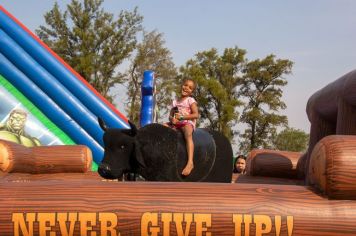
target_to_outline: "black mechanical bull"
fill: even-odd
[[[105,132],[103,137],[105,146],[105,152],[103,160],[98,170],[99,174],[103,177],[109,179],[115,179],[120,178],[126,173],[136,173],[150,181],[187,181],[191,182],[195,181],[208,182],[231,182],[232,172],[232,158],[233,154],[231,145],[228,139],[220,133],[203,129],[196,129],[193,134],[194,150],[194,168],[190,175],[182,177],[181,173],[187,162],[187,154],[184,136],[181,132],[169,128],[159,124],[150,124],[137,130],[134,124],[130,122],[131,130],[107,128],[103,121],[99,118],[99,123],[101,127]]]

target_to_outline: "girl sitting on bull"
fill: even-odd
[[[198,110],[197,101],[191,96],[196,88],[196,84],[193,80],[189,79],[185,79],[181,87],[181,93],[180,98],[173,100],[172,104],[172,108],[170,111],[169,120],[170,122],[165,124],[165,125],[174,129],[182,130],[186,142],[186,146],[188,157],[188,161],[182,172],[182,175],[187,176],[190,174],[194,167],[193,157],[194,151],[194,146],[193,139],[192,135],[195,129],[196,125],[196,121],[199,115]]]

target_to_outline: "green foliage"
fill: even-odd
[[[241,122],[248,124],[244,133],[239,136],[243,139],[240,144],[240,148],[243,152],[247,152],[255,148],[271,148],[271,141],[275,134],[277,127],[287,125],[287,117],[282,115],[278,115],[278,110],[287,108],[285,104],[281,99],[283,92],[282,87],[286,85],[287,81],[283,76],[290,73],[293,63],[288,60],[276,59],[274,55],[268,55],[266,58],[253,60],[247,63],[244,69],[244,73],[239,93],[246,103],[241,116]]]
[[[200,115],[198,124],[223,133],[231,140],[238,134],[232,128],[239,122],[246,123],[247,129],[240,135],[241,141],[240,146],[241,152],[246,153],[254,148],[286,148],[295,150],[299,148],[299,137],[296,145],[292,147],[282,143],[278,138],[283,132],[277,135],[276,131],[278,127],[287,125],[287,117],[278,113],[287,107],[282,100],[283,87],[288,83],[284,76],[291,73],[293,63],[288,60],[276,59],[275,55],[269,55],[265,58],[248,61],[245,57],[246,51],[237,47],[226,48],[221,55],[215,48],[197,53],[181,67],[179,76],[172,60],[170,51],[164,45],[163,35],[156,31],[144,32],[142,26],[143,17],[139,15],[136,7],[132,12],[120,11],[117,17],[110,13],[105,12],[102,7],[103,0],[72,0],[64,12],[60,11],[58,4],[54,4],[53,9],[45,14],[46,26],[40,26],[36,32],[41,39],[80,74],[100,93],[110,101],[114,100],[110,90],[120,83],[127,87],[127,107],[126,111],[130,120],[138,125],[141,102],[141,84],[144,70],[154,70],[156,77],[157,94],[156,98],[160,116],[166,114],[174,92],[179,92],[180,82],[185,78],[190,78],[196,81],[198,85],[195,94],[198,104]],[[124,74],[119,72],[119,66],[128,58],[130,65]],[[139,32],[143,32],[143,40],[138,44],[137,38]],[[238,108],[244,103],[240,118]]]
[[[45,14],[45,18],[46,26],[41,26],[36,32],[40,38],[53,50],[68,63],[92,85],[100,93],[111,101],[114,98],[109,94],[109,90],[116,84],[122,81],[122,77],[117,71],[118,66],[122,63],[124,59],[128,58],[136,45],[136,38],[137,32],[141,30],[142,17],[137,12],[137,7],[133,12],[121,11],[116,19],[113,14],[105,12],[101,6],[103,0],[83,0],[82,2],[77,0],[73,0],[67,6],[67,10],[61,12],[57,3],[54,4],[53,9]]]
[[[234,134],[232,127],[237,123],[238,117],[237,107],[241,105],[241,103],[238,98],[237,87],[241,78],[241,71],[245,62],[245,50],[236,48],[226,48],[221,56],[214,47],[210,50],[197,53],[194,58],[187,61],[186,65],[180,68],[180,78],[192,78],[197,82],[196,97],[198,104],[200,114],[200,118],[199,122],[204,124],[204,126],[223,133],[231,140]]]
[[[276,137],[273,142],[274,149],[288,151],[305,152],[308,146],[309,139],[309,135],[303,131],[298,129],[287,127],[287,128],[280,132]]]
[[[153,31],[148,33],[144,32],[143,38],[142,42],[138,45],[126,76],[125,76],[124,80],[127,87],[128,102],[127,111],[129,119],[133,122],[137,124],[139,123],[139,115],[141,103],[141,86],[144,70],[152,70],[155,74],[155,81],[157,93],[156,94],[156,105],[161,113],[166,113],[168,108],[171,103],[171,97],[174,87],[177,74],[177,71],[171,57],[171,53],[164,45],[163,34]]]

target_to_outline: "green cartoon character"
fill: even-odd
[[[32,137],[25,133],[25,126],[27,119],[27,113],[23,110],[19,109],[16,109],[12,110],[7,120],[2,124],[0,124],[0,139],[1,139],[21,144],[27,147],[39,146],[41,145],[40,141],[36,138]]]

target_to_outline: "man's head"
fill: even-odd
[[[7,121],[7,126],[14,132],[19,132],[23,130],[26,122],[27,117],[27,113],[23,110],[19,109],[16,109],[12,110]]]

